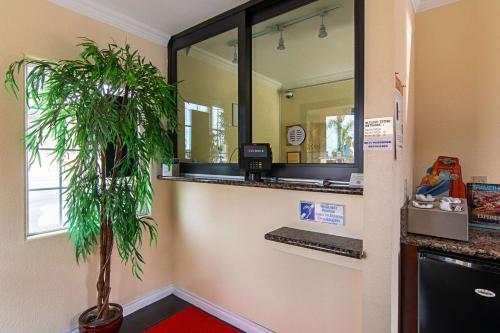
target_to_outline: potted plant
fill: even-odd
[[[6,89],[17,97],[19,89],[15,78],[27,64],[31,68],[26,78],[26,103],[38,112],[36,119],[27,130],[25,141],[33,163],[37,158],[41,144],[50,138],[55,146],[54,161],[63,161],[65,154],[70,151],[77,152],[73,160],[66,162],[64,176],[68,183],[66,193],[67,223],[77,262],[84,261],[94,252],[99,252],[100,268],[97,283],[97,304],[79,317],[80,332],[118,332],[123,318],[121,305],[110,303],[111,254],[115,244],[122,261],[131,264],[133,274],[140,279],[142,274],[141,264],[145,263],[140,253],[143,233],[148,233],[150,242],[157,241],[157,228],[153,218],[140,212],[150,211],[153,196],[150,178],[150,164],[156,157],[163,162],[172,162],[173,144],[172,136],[176,128],[176,86],[168,84],[155,67],[127,45],[120,47],[113,43],[101,50],[93,40],[83,39],[79,46],[83,49],[76,60],[49,61],[24,58],[11,64],[6,73],[5,83]]]

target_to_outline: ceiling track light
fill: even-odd
[[[278,26],[277,28],[280,33],[280,37],[278,43],[277,50],[284,50],[286,49],[283,36],[283,28]]]
[[[318,37],[321,38],[326,38],[328,35],[328,31],[327,33],[326,28],[324,24],[324,15],[325,14],[321,15],[321,24],[319,30]]]
[[[280,32],[280,37],[278,43],[277,50],[285,50],[286,48],[283,36],[283,31],[288,28],[300,23],[317,17],[321,17],[321,23],[318,34],[318,38],[326,38],[328,35],[324,21],[324,16],[328,15],[334,11],[339,9],[343,7],[342,5],[332,5],[332,6],[324,8],[314,12],[297,17],[291,19],[280,23],[271,25],[260,31],[253,32],[251,38],[253,39],[270,34],[275,34],[277,31]],[[228,41],[227,46],[233,47],[237,43],[237,39],[235,39]]]

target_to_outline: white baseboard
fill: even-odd
[[[174,293],[175,288],[176,287],[172,284],[165,287],[149,293],[135,299],[130,302],[123,305],[122,304],[124,316],[131,314],[141,309]],[[67,333],[78,333],[78,327],[76,327],[64,332]]]
[[[195,306],[217,318],[228,323],[233,326],[247,333],[272,333],[274,332],[259,325],[254,322],[229,311],[197,295],[177,287],[174,287],[174,295]]]
[[[172,294],[195,306],[217,318],[226,322],[247,333],[273,333],[273,331],[267,329],[249,320],[231,312],[201,297],[190,292],[177,287],[171,284],[163,288],[149,293],[137,298],[126,304],[123,307],[124,316],[131,314],[143,308]],[[65,331],[65,333],[78,333],[78,327]]]
[[[172,284],[165,287],[147,294],[135,299],[132,301],[124,305],[123,307],[124,317],[139,310],[170,295],[174,293],[175,288],[176,287]]]

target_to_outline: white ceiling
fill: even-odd
[[[421,12],[435,8],[452,3],[459,1],[460,0],[413,0],[414,5],[415,9],[417,12]]]
[[[165,46],[171,36],[208,19],[244,3],[249,0],[48,0],[51,2],[84,15],[114,26],[131,33]],[[423,11],[458,1],[460,0],[413,0],[416,11]]]
[[[248,1],[249,0],[48,0],[51,2],[90,17],[117,27],[131,33],[161,44],[166,45],[171,36]]]
[[[354,70],[354,2],[350,0],[320,0],[313,3],[266,21],[260,23],[252,28],[255,33],[305,15],[315,13],[335,5],[341,6],[325,16],[324,21],[328,34],[326,38],[317,38],[321,21],[318,16],[284,29],[285,50],[276,50],[279,38],[279,32],[274,32],[253,39],[253,67],[254,71],[278,83],[285,88],[344,79],[353,77]],[[227,43],[236,39],[236,31],[233,30],[211,38],[197,44],[196,47],[202,49],[208,53],[222,58],[229,62],[233,59],[234,49]]]

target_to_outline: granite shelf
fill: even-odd
[[[500,261],[500,232],[469,228],[469,241],[461,241],[421,235],[409,233],[401,237],[402,243],[446,252],[493,260]]]
[[[401,210],[401,243],[445,252],[491,260],[500,261],[500,231],[496,231],[492,230],[469,227],[469,241],[461,241],[423,235],[410,233],[407,230],[407,222],[408,210],[406,204]]]
[[[332,186],[323,186],[313,183],[305,183],[285,181],[275,180],[265,180],[261,182],[246,181],[242,179],[233,179],[210,177],[205,178],[203,177],[158,177],[158,179],[163,180],[187,182],[203,183],[223,185],[240,186],[274,189],[316,192],[341,194],[356,195],[363,195],[363,188],[354,188],[347,186],[338,185]]]
[[[265,239],[267,240],[310,249],[353,258],[357,259],[361,259],[365,257],[363,249],[363,241],[359,239],[350,238],[315,232],[286,227],[283,227],[265,234]]]

